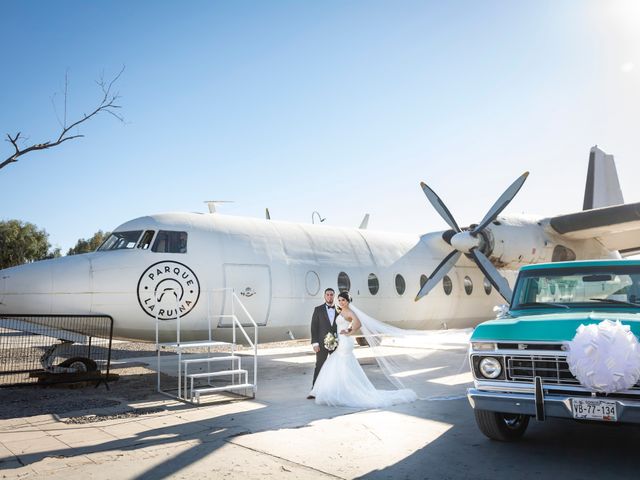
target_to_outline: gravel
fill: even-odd
[[[136,366],[114,370],[119,374],[119,379],[109,383],[109,390],[102,384],[96,387],[95,382],[89,382],[49,385],[32,384],[16,387],[10,387],[0,388],[0,419],[18,418],[46,414],[54,414],[58,415],[73,411],[86,410],[94,411],[100,409],[114,407],[121,405],[126,406],[127,402],[147,399],[157,394],[156,389],[156,373],[142,366]]]
[[[33,384],[16,387],[0,387],[0,419],[18,418],[46,414],[64,415],[70,412],[77,412],[76,420],[67,420],[80,423],[88,423],[107,420],[113,415],[136,416],[152,412],[132,410],[129,404],[141,401],[167,398],[156,392],[157,380],[157,373],[143,364],[134,362],[121,365],[112,365],[111,372],[119,375],[119,380],[109,382],[109,390],[102,384],[96,387],[94,382],[86,382],[71,384],[41,385]],[[155,354],[155,344],[136,342],[114,342],[112,349],[112,360],[119,360],[140,357],[147,357]],[[265,349],[309,345],[309,340],[294,340],[290,341],[259,344],[259,350]],[[161,380],[163,385],[170,385],[175,382],[174,378],[162,374]],[[225,352],[229,350],[229,346],[216,346],[211,349],[217,352]],[[112,409],[122,406],[122,412],[112,413]],[[238,351],[248,351],[248,347],[237,346]],[[100,413],[99,410],[109,408],[109,412]],[[93,415],[87,415],[83,410],[90,410]],[[161,353],[171,355],[171,351]]]
[[[111,420],[133,418],[161,412],[166,409],[159,407],[149,407],[147,408],[140,408],[116,414],[109,414],[95,415],[95,414],[72,417],[63,420],[63,423],[68,424],[86,424],[102,422]]]

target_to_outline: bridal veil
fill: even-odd
[[[442,365],[435,361],[438,353],[445,349],[457,349],[466,353],[472,329],[456,330],[412,330],[399,328],[380,321],[368,315],[351,303],[349,307],[357,316],[361,323],[361,331],[368,344],[375,359],[386,378],[398,389],[408,388],[414,390],[420,399],[432,397],[434,389],[431,380],[439,375],[438,370],[442,370],[447,367],[454,367],[458,374],[468,369],[468,361],[466,355],[456,356],[459,360],[459,365]]]

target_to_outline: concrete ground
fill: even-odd
[[[315,359],[308,346],[297,343],[290,347],[265,349],[260,351],[259,390],[256,399],[238,401],[219,396],[216,401],[197,408],[154,393],[155,376],[150,369],[121,370],[122,379],[111,384],[111,389],[87,387],[64,393],[74,397],[73,411],[54,405],[58,389],[0,389],[0,407],[10,404],[12,415],[0,415],[0,476],[4,478],[96,479],[207,478],[381,478],[420,479],[637,478],[636,452],[640,437],[637,427],[583,424],[559,420],[531,424],[522,442],[507,444],[487,440],[476,427],[472,411],[464,395],[471,378],[465,363],[466,345],[433,345],[429,365],[429,399],[379,410],[323,407],[307,399]],[[368,356],[368,348],[356,349],[364,369],[376,384],[384,383],[376,364]],[[145,379],[146,395],[133,395],[133,384],[140,388],[140,379]],[[148,362],[154,367],[155,357],[136,357],[135,362]],[[49,403],[40,403],[42,395],[51,397]],[[41,404],[44,411],[33,411]]]

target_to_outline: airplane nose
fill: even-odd
[[[90,313],[90,261],[85,255],[74,256],[36,262],[0,270],[0,285],[2,289],[0,312],[7,314],[67,314]]]
[[[0,309],[2,313],[22,314],[29,313],[50,313],[52,287],[51,282],[51,269],[49,261],[41,261],[9,268],[0,271],[3,287],[2,303]]]
[[[6,279],[4,275],[0,274],[0,307],[1,307],[4,296],[6,289]]]

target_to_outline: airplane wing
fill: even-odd
[[[640,203],[631,203],[600,208],[569,214],[557,216],[549,219],[550,226],[559,234],[569,239],[578,240],[595,238],[607,248],[611,250],[618,250],[622,256],[628,256],[640,253]]]
[[[49,325],[32,322],[17,318],[2,318],[0,321],[0,328],[4,328],[37,335],[47,336],[61,340],[79,343],[87,343],[89,338],[85,335],[63,329],[53,328]]]

